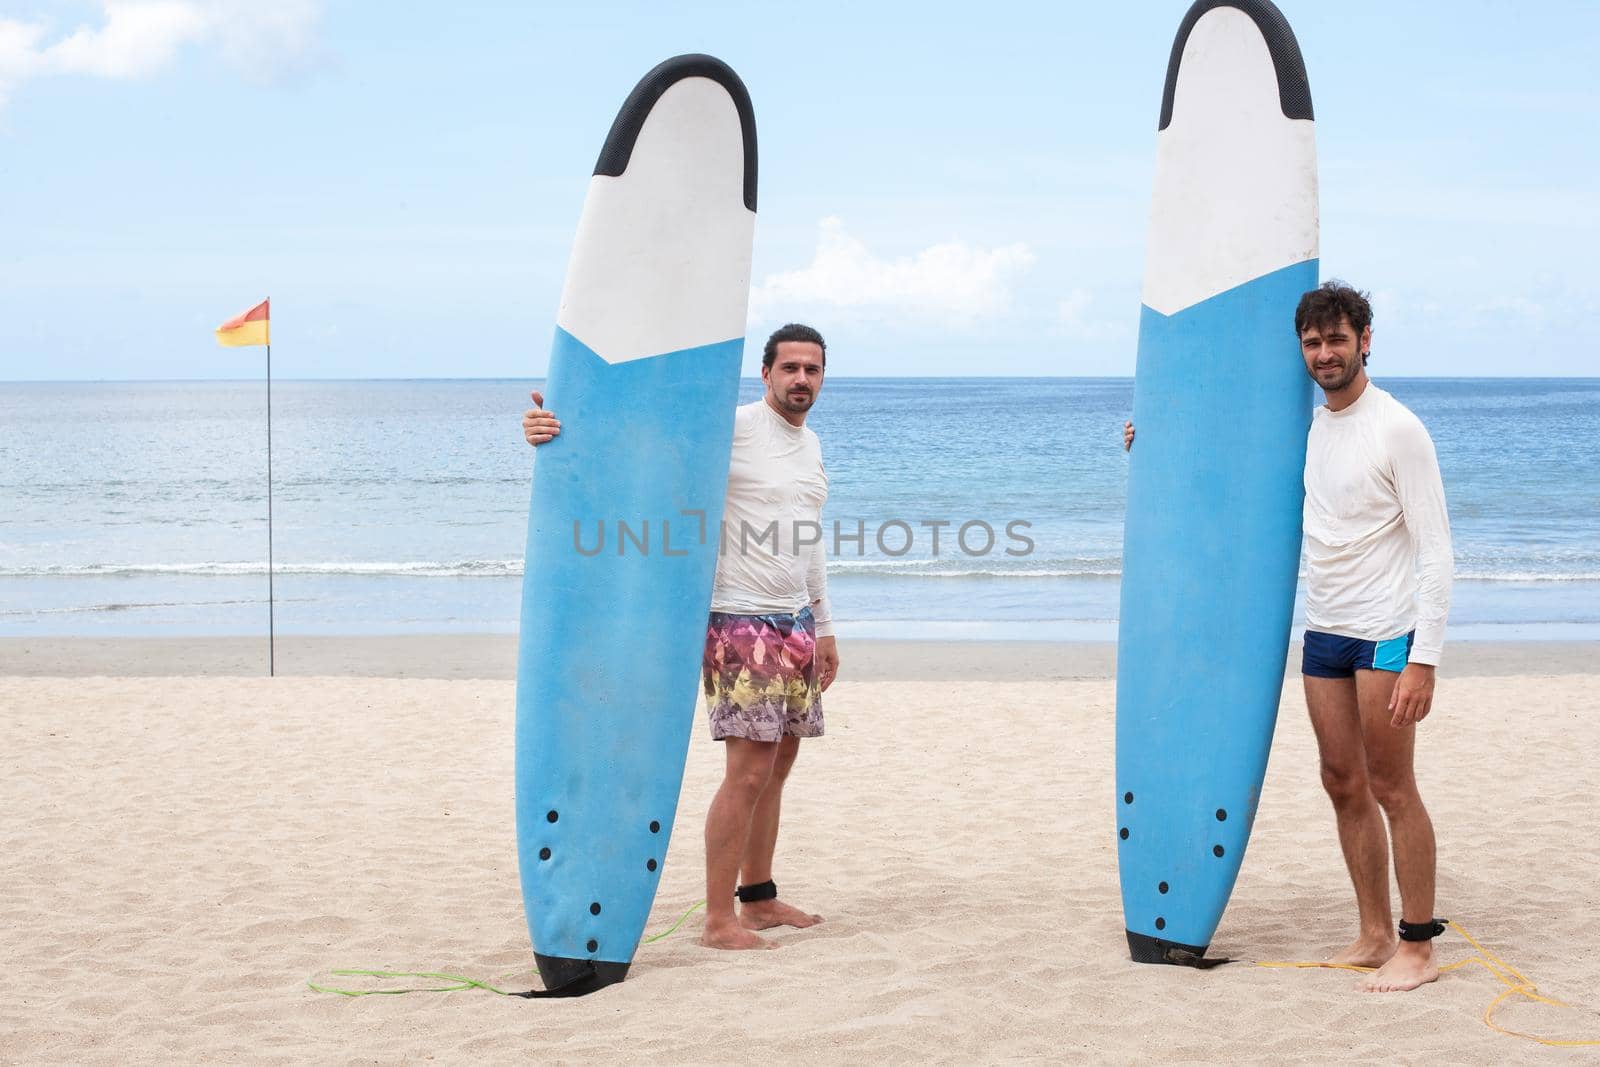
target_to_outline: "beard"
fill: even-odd
[[[1362,358],[1358,355],[1342,365],[1334,376],[1324,379],[1321,371],[1314,367],[1307,367],[1308,374],[1314,382],[1326,392],[1338,392],[1351,384],[1363,366]],[[1336,368],[1325,368],[1326,372],[1333,373]]]
[[[781,403],[785,410],[792,414],[801,414],[808,411],[814,403],[815,395],[812,391],[793,391],[782,394]]]

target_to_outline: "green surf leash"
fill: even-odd
[[[310,978],[306,983],[313,991],[350,997],[362,997],[372,995],[397,995],[419,992],[451,992],[472,989],[479,989],[502,996],[521,997],[537,995],[538,991],[514,992],[501,989],[493,985],[463,976],[434,972],[410,972],[372,969],[343,968],[330,971],[330,975],[340,977],[364,977],[390,980],[408,978],[428,979],[455,984],[434,986],[416,986],[399,988],[356,990],[320,985]],[[675,933],[690,916],[705,904],[704,899],[694,904],[666,930],[642,939],[641,944],[653,944]]]

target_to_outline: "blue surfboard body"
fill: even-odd
[[[754,206],[754,143],[747,96],[732,71],[708,56],[671,59],[646,76],[621,110],[590,191],[558,320],[545,389],[546,404],[562,419],[562,433],[538,449],[530,499],[519,650],[515,744],[517,847],[528,928],[545,990],[571,996],[624,979],[650,913],[672,832],[696,703],[737,405]],[[712,335],[711,342],[655,352],[654,338]],[[603,353],[577,330],[606,340]]]
[[[1119,631],[1116,766],[1120,875],[1128,932],[1203,956],[1231,894],[1256,812],[1281,693],[1301,546],[1302,479],[1312,390],[1290,327],[1295,302],[1317,282],[1318,264],[1314,260],[1281,270],[1170,317],[1142,308],[1133,416],[1138,437],[1131,455]]]
[[[1313,391],[1292,325],[1301,294],[1317,285],[1314,142],[1303,66],[1287,24],[1266,0],[1200,0],[1184,21],[1169,68],[1152,235],[1138,345],[1119,624],[1115,799],[1121,893],[1131,957],[1137,962],[1199,964],[1209,947],[1236,881],[1259,801],[1281,695],[1300,556],[1303,473]]]

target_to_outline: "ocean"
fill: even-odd
[[[1126,468],[1119,430],[1131,407],[1132,379],[1005,379],[842,379],[826,383],[810,422],[821,438],[832,487],[824,523],[833,604],[844,637],[1114,639]],[[267,624],[266,396],[258,382],[0,383],[0,636],[264,634]],[[272,398],[274,586],[278,632],[306,634],[513,632],[517,625],[529,479],[535,458],[518,425],[533,380],[274,381]],[[1458,637],[1600,638],[1600,379],[1378,379],[1426,423],[1436,443],[1450,506],[1457,570],[1450,631]],[[744,400],[759,396],[759,381],[744,382]]]

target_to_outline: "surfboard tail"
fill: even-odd
[[[630,963],[616,963],[589,959],[549,956],[535,952],[535,958],[546,996],[581,996],[624,980],[630,967]]]
[[[1154,937],[1128,929],[1126,933],[1132,961],[1137,963],[1197,966],[1206,958],[1205,954],[1210,945],[1196,946]]]

